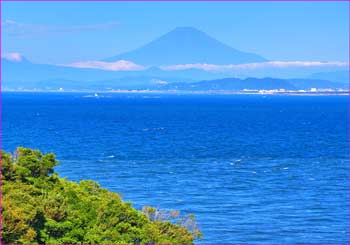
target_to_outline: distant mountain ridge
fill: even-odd
[[[349,75],[349,70],[342,70],[340,71],[327,72],[323,72],[315,73],[310,75],[309,78],[316,79],[321,79],[330,80],[336,82],[349,84],[349,79],[350,73]]]
[[[331,82],[331,81],[315,79],[284,79],[265,77],[267,78],[248,78],[244,79],[234,78],[227,78],[208,80],[196,81],[183,78],[143,75],[138,76],[129,76],[110,79],[90,81],[69,80],[62,78],[37,81],[24,82],[15,82],[2,84],[2,88],[10,90],[33,90],[35,89],[51,91],[63,89],[67,91],[71,90],[80,91],[97,91],[126,90],[155,90],[166,91],[170,90],[175,91],[229,91],[256,90],[272,90],[276,89],[295,90],[310,90],[311,88],[324,89],[343,89],[347,88],[347,84]]]
[[[348,73],[342,72],[331,72],[327,73],[324,67],[315,68],[293,67],[279,70],[274,67],[266,68],[239,70],[224,70],[198,69],[188,64],[205,63],[216,66],[231,64],[257,63],[266,61],[266,59],[258,55],[240,51],[220,42],[203,32],[191,27],[179,27],[157,39],[135,50],[107,59],[112,62],[123,59],[139,64],[144,65],[145,69],[137,70],[106,70],[91,68],[82,68],[66,65],[35,64],[14,52],[18,56],[1,58],[2,66],[2,79],[1,84],[4,89],[40,89],[55,90],[61,88],[65,89],[84,90],[132,89],[172,89],[176,86],[181,89],[230,89],[234,90],[247,89],[269,89],[282,88],[289,89],[298,88],[302,89],[319,88],[343,88],[348,80]],[[167,65],[182,64],[184,68],[176,69],[163,68]],[[294,77],[309,77],[306,79],[289,79]],[[340,80],[343,84],[333,83]],[[322,73],[310,75],[321,71]]]
[[[251,53],[243,52],[233,48],[211,37],[205,33],[193,27],[178,27],[153,41],[137,49],[115,56],[106,59],[106,61],[129,60],[138,64],[156,66],[182,64],[204,63],[213,64],[239,64],[261,62],[268,61],[264,57]]]
[[[245,89],[252,90],[272,90],[276,89],[295,90],[308,90],[312,88],[325,89],[339,89],[346,88],[346,85],[340,83],[336,83],[324,80],[300,79],[285,79],[271,78],[267,77],[265,78],[248,78],[244,79],[234,78],[225,78],[221,79],[211,80],[189,83],[174,83],[163,86],[163,89],[171,90],[192,91],[240,91]]]
[[[217,78],[225,74],[211,73],[211,72],[193,69],[189,69],[181,71],[169,71],[163,70],[157,67],[151,67],[145,70],[139,71],[110,71],[87,68],[77,68],[53,65],[45,64],[38,64],[32,63],[26,60],[18,62],[19,61],[12,61],[2,58],[1,60],[3,69],[2,78],[2,85],[19,84],[21,83],[24,86],[29,83],[35,83],[40,81],[59,80],[64,80],[79,81],[82,83],[93,81],[112,80],[130,77],[152,77],[157,79],[170,77],[179,81],[187,81],[196,80],[213,79]]]

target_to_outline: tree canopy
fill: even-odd
[[[133,208],[130,203],[122,201],[121,197],[117,194],[100,187],[98,183],[88,180],[84,180],[77,183],[61,178],[54,172],[54,168],[58,163],[54,154],[43,154],[39,151],[25,148],[17,148],[15,154],[11,155],[1,151],[2,171],[2,243],[8,244],[12,243],[67,244],[155,244],[190,244],[201,235],[192,215],[181,217],[177,211],[160,211],[151,207],[144,207],[141,212]]]

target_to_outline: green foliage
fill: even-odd
[[[43,155],[40,151],[23,148],[18,148],[13,157],[5,152],[1,153],[3,183],[2,210],[3,220],[2,243],[8,244],[12,243],[31,244],[35,243],[46,244],[144,244],[152,243],[173,244],[192,244],[193,240],[201,236],[193,216],[180,217],[179,212],[175,211],[160,211],[151,207],[145,207],[141,212],[131,207],[129,203],[124,203],[119,195],[102,188],[96,182],[85,180],[78,183],[68,181],[57,176],[53,169],[58,163],[53,154]]]

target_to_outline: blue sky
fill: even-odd
[[[178,26],[191,26],[199,29],[234,48],[259,54],[271,60],[294,61],[346,61],[348,57],[349,29],[348,22],[348,2],[342,2],[245,2],[130,2],[2,2],[2,53],[18,52],[33,62],[62,64],[78,61],[103,59],[136,48],[173,29]]]

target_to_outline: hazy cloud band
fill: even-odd
[[[120,61],[111,62],[95,61],[91,61],[77,62],[69,64],[62,65],[60,66],[65,66],[77,68],[84,68],[97,69],[115,71],[133,71],[142,70],[146,69],[146,67],[136,64],[130,61],[122,60],[118,60]]]
[[[177,70],[196,69],[208,71],[223,71],[238,70],[242,70],[270,68],[281,68],[304,67],[346,67],[350,64],[346,62],[337,61],[333,62],[308,61],[307,61],[272,61],[268,62],[253,63],[243,64],[237,64],[219,65],[202,63],[190,64],[182,64],[166,66],[159,67],[164,70]]]
[[[109,30],[114,28],[119,24],[116,22],[102,23],[96,24],[76,25],[70,26],[58,25],[36,24],[23,23],[12,20],[6,20],[0,24],[3,30],[4,34],[15,36],[33,36],[45,34],[51,34],[70,33],[79,32],[92,31]]]

